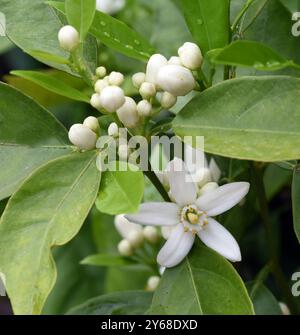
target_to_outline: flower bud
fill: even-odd
[[[120,87],[116,86],[108,86],[103,89],[100,96],[100,101],[103,108],[112,113],[116,111],[125,103],[125,99],[124,92]]]
[[[154,84],[146,82],[144,82],[141,86],[139,92],[143,98],[144,99],[149,99],[155,95],[156,93],[156,89]]]
[[[159,54],[155,54],[151,56],[148,62],[146,72],[146,81],[150,83],[156,84],[156,79],[158,72],[159,71],[161,67],[166,66],[168,62],[166,58],[163,56]]]
[[[176,104],[177,101],[177,97],[173,95],[168,92],[164,92],[161,97],[160,102],[162,107],[168,109],[172,107]]]
[[[120,11],[125,5],[125,0],[96,0],[96,8],[97,10],[105,13],[111,15],[113,15]]]
[[[135,88],[136,87],[138,89],[140,88],[142,84],[146,81],[146,74],[142,72],[141,72],[134,74],[132,77],[132,82]]]
[[[178,57],[174,56],[170,58],[168,62],[168,64],[174,65],[178,65],[182,66],[183,65],[181,61],[180,57]]]
[[[279,305],[283,315],[291,315],[291,313],[288,307],[285,303],[281,302],[279,302]]]
[[[119,86],[121,86],[123,84],[124,80],[124,75],[122,73],[113,71],[113,72],[110,73],[108,80],[110,85]]]
[[[152,107],[152,106],[150,102],[146,100],[142,100],[137,104],[137,108],[138,114],[140,117],[147,117],[151,115]]]
[[[59,32],[58,34],[58,38],[61,48],[62,48],[67,51],[71,52],[75,50],[79,45],[80,43],[80,39],[78,31],[72,26],[68,25],[62,27]]]
[[[106,76],[107,72],[106,68],[102,66],[101,66],[97,68],[96,71],[96,75],[100,78],[104,78]]]
[[[156,290],[159,284],[161,278],[158,276],[152,276],[148,279],[147,284],[147,288],[146,286],[147,291],[151,291],[151,292]]]
[[[97,140],[97,135],[89,128],[81,124],[75,124],[70,128],[69,133],[69,138],[70,142],[76,146],[81,150],[91,150],[95,148]]]
[[[183,65],[184,66],[191,70],[195,70],[201,67],[201,65],[203,61],[203,57],[200,48],[194,43],[186,42],[183,46],[179,48],[178,53],[181,61]]]
[[[156,79],[157,84],[161,89],[170,93],[175,96],[184,96],[194,89],[196,84],[195,80],[190,70],[189,70],[184,67],[177,65],[167,65],[162,67],[159,71],[157,75],[157,81]]]
[[[161,232],[164,239],[166,240],[170,237],[171,233],[172,233],[173,227],[168,226],[165,226],[161,227]]]
[[[125,239],[121,241],[120,241],[118,245],[118,250],[121,255],[126,257],[130,257],[133,253],[133,250],[131,245],[129,241]]]
[[[100,110],[102,107],[100,100],[100,95],[96,93],[92,95],[90,102],[91,106],[98,110]]]
[[[119,158],[122,160],[127,160],[129,155],[129,151],[130,151],[128,146],[127,144],[123,144],[119,146],[118,151]]]
[[[97,80],[94,86],[94,88],[95,92],[100,93],[101,93],[101,92],[104,88],[109,86],[109,84],[108,79],[100,79],[102,80]]]
[[[209,169],[207,168],[203,168],[199,169],[193,174],[191,176],[194,182],[198,184],[199,187],[203,187],[206,184],[212,181],[211,177],[211,173]]]
[[[218,188],[220,186],[217,183],[213,182],[209,182],[207,183],[201,188],[199,192],[199,196],[204,195],[202,194],[206,194]]]
[[[129,235],[132,231],[136,231],[137,232],[142,233],[142,226],[139,225],[131,222],[127,219],[126,220],[125,216],[122,214],[115,216],[114,224],[118,232],[124,239],[128,239]]]
[[[128,236],[128,240],[134,249],[140,247],[143,242],[144,238],[143,233],[138,231],[131,231]]]
[[[146,226],[143,230],[143,234],[146,240],[150,242],[151,243],[156,243],[158,241],[159,237],[159,236],[158,232],[156,228],[151,226]]]
[[[83,124],[83,125],[89,128],[94,132],[97,134],[99,132],[100,128],[99,122],[97,118],[92,116],[87,117],[84,121]]]
[[[118,137],[119,131],[118,125],[115,123],[111,123],[108,128],[108,135],[114,137]]]
[[[139,121],[139,115],[138,115],[136,102],[131,98],[129,97],[125,97],[125,102],[122,106],[122,107],[117,110],[117,114],[119,119],[124,125],[124,126],[128,128],[132,128],[136,127]]]

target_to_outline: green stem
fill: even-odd
[[[231,27],[231,31],[234,32],[237,28],[240,22],[244,15],[255,0],[248,0],[246,4],[244,6],[241,11],[237,16],[234,21]]]
[[[285,276],[281,267],[276,247],[272,224],[270,220],[269,212],[268,203],[265,190],[263,178],[263,173],[262,166],[257,163],[253,163],[252,167],[253,175],[256,187],[260,210],[261,217],[265,230],[268,247],[269,251],[270,261],[271,270],[274,276],[277,285],[280,290],[285,301],[288,305],[292,314],[297,314],[297,307],[296,305],[290,289],[286,281]]]

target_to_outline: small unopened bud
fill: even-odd
[[[83,125],[89,128],[94,132],[97,134],[99,133],[100,127],[99,122],[97,118],[92,116],[87,117],[84,121],[83,124]]]
[[[134,249],[140,247],[143,242],[144,238],[143,233],[139,231],[133,230],[135,231],[131,231],[128,236],[128,240]]]
[[[191,71],[184,67],[177,65],[166,65],[160,69],[157,75],[157,84],[161,89],[170,93],[175,96],[184,96],[190,92],[195,88],[196,83]]]
[[[141,72],[134,74],[132,77],[132,82],[134,86],[138,89],[140,88],[142,84],[146,81],[146,74],[142,72]]]
[[[176,104],[177,101],[177,97],[173,95],[168,92],[164,92],[161,97],[160,102],[162,107],[168,109],[172,107]]]
[[[207,183],[201,188],[199,192],[199,196],[204,195],[202,194],[206,194],[218,188],[220,186],[217,183],[213,182],[209,182]]]
[[[146,82],[144,82],[141,86],[139,92],[143,98],[144,99],[149,99],[155,95],[156,93],[156,89],[154,84]]]
[[[129,155],[129,149],[128,145],[124,144],[123,144],[119,146],[118,151],[119,158],[122,160],[127,160]]]
[[[181,61],[183,65],[184,66],[191,70],[195,70],[201,67],[201,65],[203,61],[203,57],[200,49],[197,44],[192,43],[188,42],[183,45],[183,46],[179,48],[178,53]]]
[[[146,75],[146,81],[150,83],[156,84],[156,79],[158,72],[161,68],[162,67],[168,64],[168,63],[167,59],[163,56],[159,54],[155,54],[151,56],[147,64]]]
[[[136,102],[131,98],[129,97],[125,97],[125,102],[122,106],[122,107],[117,110],[117,114],[119,119],[123,124],[124,126],[128,128],[132,128],[136,127],[139,121],[139,115],[138,115]]]
[[[124,239],[128,239],[130,233],[134,231],[138,232],[138,233],[142,234],[142,226],[138,224],[136,224],[130,221],[122,214],[115,216],[115,218],[114,223],[116,228],[119,233]]]
[[[174,65],[178,65],[182,66],[183,65],[181,61],[180,57],[178,57],[174,56],[170,58],[168,62],[168,64]]]
[[[78,31],[72,26],[68,25],[62,27],[59,32],[58,34],[58,38],[61,48],[62,48],[67,51],[72,52],[78,47],[80,43],[80,39]]]
[[[113,72],[110,73],[108,80],[110,85],[119,86],[121,86],[123,84],[124,80],[124,75],[122,73],[113,71]]]
[[[143,234],[146,240],[150,242],[151,243],[156,243],[158,241],[159,237],[159,236],[158,232],[156,228],[151,226],[146,226],[143,230]]]
[[[103,89],[100,96],[100,101],[103,108],[112,113],[117,111],[125,102],[125,99],[124,92],[120,87],[116,86],[108,86]]]
[[[281,302],[279,302],[279,305],[283,315],[291,315],[291,313],[288,307],[285,303]]]
[[[118,245],[118,250],[121,255],[126,257],[130,257],[133,253],[133,250],[131,245],[129,241],[125,239],[121,241],[120,241]]]
[[[155,291],[157,288],[159,284],[161,278],[158,276],[152,276],[148,279],[147,283],[147,287],[145,288],[149,291]]]
[[[142,100],[137,104],[137,108],[138,114],[140,117],[147,117],[151,115],[152,107],[152,106],[150,102],[146,100]]]
[[[191,176],[193,180],[193,181],[197,183],[199,187],[203,187],[206,184],[212,181],[211,174],[210,170],[207,168],[202,168],[200,169],[199,169]]]
[[[109,84],[108,79],[99,79],[101,80],[97,80],[94,86],[94,88],[95,92],[100,93],[101,93],[103,89],[109,86]]]
[[[107,72],[106,68],[102,66],[101,66],[97,68],[96,71],[96,75],[100,78],[104,78],[106,76]]]
[[[100,95],[96,93],[94,94],[93,94],[90,100],[90,102],[91,106],[98,110],[100,110],[102,107],[100,99]]]
[[[95,148],[97,140],[97,135],[89,128],[81,124],[75,124],[70,128],[69,133],[69,138],[70,142],[76,146],[81,150],[91,150]]]
[[[108,135],[114,137],[118,137],[119,131],[118,125],[115,123],[111,123],[108,128]]]

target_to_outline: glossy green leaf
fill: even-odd
[[[300,11],[300,4],[299,0],[279,0],[282,4],[284,6],[288,9],[291,13],[298,12]]]
[[[292,186],[292,193],[293,213],[294,229],[297,236],[299,243],[300,241],[300,167],[298,166],[297,166],[294,171]]]
[[[267,167],[264,174],[264,184],[266,192],[267,198],[270,200],[281,191],[284,186],[287,186],[291,184],[292,174],[290,170],[282,168],[277,165],[273,164],[271,164],[267,166]]]
[[[208,55],[210,62],[214,64],[218,64],[236,66],[252,67],[258,70],[265,71],[273,71],[285,68],[291,66],[296,66],[293,62],[282,57],[269,47],[263,44],[256,42],[252,41],[240,40],[241,41],[236,41],[222,49],[211,50]]]
[[[76,101],[79,101],[89,103],[90,101],[89,97],[78,90],[53,77],[54,76],[49,76],[45,73],[36,71],[23,71],[20,70],[16,71],[11,71],[11,74],[18,76],[31,81],[50,91]]]
[[[171,269],[167,269],[163,276],[158,288],[154,295],[150,314],[176,315],[229,314],[239,315],[237,314],[249,315],[254,314],[253,307],[243,282],[231,264],[218,254],[202,245],[198,244],[192,250],[187,258],[179,265]]]
[[[121,168],[116,171],[107,171],[103,173],[100,192],[96,202],[96,206],[101,212],[114,215],[125,213],[131,213],[137,211],[143,196],[144,188],[144,179],[142,171],[131,171],[130,166],[123,162],[119,162]],[[127,169],[127,171],[121,171],[121,169]]]
[[[48,62],[60,64],[68,64],[69,62],[70,61],[66,58],[49,53],[43,51],[33,50],[32,51],[28,51],[28,54],[40,61],[43,62],[47,63]]]
[[[251,299],[253,303],[256,316],[257,315],[282,315],[282,313],[278,302],[270,290],[266,287],[263,284],[254,282],[251,282],[246,284]]]
[[[81,305],[75,308],[70,310],[67,314],[72,315],[140,315],[145,314],[151,303],[152,293],[143,291],[127,291],[123,292],[116,292],[108,294],[92,299]]]
[[[230,27],[229,22],[229,8],[230,0],[181,0],[181,6],[188,26],[195,40],[199,45],[201,49],[205,53],[212,49],[221,48],[228,44]]]
[[[109,267],[115,266],[119,267],[124,266],[128,266],[136,264],[137,263],[128,258],[122,257],[118,255],[110,254],[94,254],[96,255],[91,255],[87,257],[81,261],[81,264],[86,265],[100,266]]]
[[[11,198],[0,221],[0,248],[6,252],[0,254],[0,271],[5,274],[7,281],[7,289],[15,314],[39,314],[56,280],[56,269],[51,252],[51,247],[65,244],[77,234],[90,210],[95,200],[99,188],[100,174],[95,165],[96,152],[87,152],[83,154],[76,153],[52,161],[39,169],[25,181],[19,190]]]
[[[155,51],[154,49],[145,38],[140,35],[124,23],[115,18],[100,11],[96,11],[94,21],[90,29],[90,33],[98,39],[104,44],[110,48],[123,54],[136,59],[146,61]],[[48,4],[65,14],[65,9],[61,4],[51,0]]]
[[[95,14],[96,8],[96,0],[66,0],[65,3],[66,14],[69,24],[76,28],[80,35],[81,42],[83,41],[89,30],[93,22]]]
[[[69,154],[73,149],[69,145],[67,133],[63,126],[48,112],[29,98],[13,88],[3,83],[0,86],[0,186],[0,199],[3,199],[11,195],[19,186],[22,181],[37,168],[48,161],[60,156]]]
[[[235,158],[262,161],[272,161],[291,160],[300,158],[300,97],[297,93],[300,89],[300,80],[292,77],[278,76],[246,77],[238,79],[226,81],[207,90],[191,101],[176,117],[173,123],[173,129],[179,137],[190,136],[205,136],[205,151],[223,156]]]

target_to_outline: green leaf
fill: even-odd
[[[262,284],[260,283],[254,282],[250,282],[246,284],[249,294],[254,306],[255,314],[258,315],[282,315],[282,311],[281,310],[278,302],[270,290]]]
[[[300,80],[292,77],[280,76],[245,77],[238,79],[226,81],[207,90],[191,101],[176,117],[173,123],[173,128],[176,134],[181,137],[188,136],[205,136],[205,151],[223,156],[235,158],[269,162],[272,161],[291,160],[300,158],[300,97],[297,93],[300,89]]]
[[[77,234],[90,210],[95,200],[99,188],[100,174],[95,165],[96,152],[87,152],[83,154],[78,153],[59,158],[43,166],[24,182],[18,191],[10,199],[0,222],[0,248],[6,252],[0,254],[0,271],[5,274],[7,281],[7,290],[15,314],[39,314],[56,280],[56,269],[51,252],[51,247],[65,244]]]
[[[57,157],[68,154],[73,150],[69,143],[67,133],[64,127],[48,112],[29,98],[13,88],[1,82],[0,87],[0,188],[0,199],[3,199],[11,195],[19,186],[25,178],[41,165]]]
[[[284,6],[292,13],[297,12],[299,12],[300,8],[300,1],[298,0],[279,0],[282,4]]]
[[[76,28],[79,32],[81,41],[83,41],[89,30],[93,22],[95,14],[96,8],[96,0],[66,0],[65,3],[66,14],[69,24]]]
[[[90,33],[98,39],[104,44],[110,48],[123,54],[136,59],[146,61],[155,51],[153,47],[149,43],[146,39],[133,30],[123,22],[111,16],[99,11],[96,11],[94,20],[92,25],[90,29]],[[65,14],[65,8],[60,4],[54,1],[51,1],[47,3],[64,14]]]
[[[264,184],[266,191],[267,198],[270,200],[281,191],[283,187],[291,184],[292,176],[292,174],[290,170],[284,169],[274,164],[270,164],[266,169],[264,175]]]
[[[299,165],[295,168],[294,172],[292,186],[292,193],[293,213],[294,229],[297,236],[299,243],[300,241],[300,170]]]
[[[273,71],[282,69],[291,66],[295,65],[292,60],[287,60],[279,55],[273,50],[269,47],[263,44],[256,42],[252,41],[240,40],[241,41],[236,41],[222,49],[218,49],[210,51],[208,55],[210,62],[214,64],[221,64],[226,65],[237,66],[252,67],[258,70],[265,71]]]
[[[181,6],[188,26],[195,40],[199,45],[201,49],[204,53],[212,49],[221,48],[228,44],[230,27],[229,22],[229,8],[230,0],[181,0]]]
[[[114,215],[125,213],[131,213],[137,211],[143,196],[144,188],[144,179],[142,171],[130,171],[131,166],[124,162],[118,162],[120,168],[116,171],[107,171],[103,173],[100,192],[96,202],[96,205],[99,211],[109,214]]]
[[[151,302],[152,294],[153,293],[141,291],[128,291],[126,292],[116,292],[108,294],[92,299],[81,305],[77,307],[70,310],[67,314],[70,315],[140,315],[145,314]]]
[[[70,61],[66,58],[56,55],[47,52],[35,50],[31,50],[33,51],[28,51],[28,54],[42,62],[48,63],[46,62],[48,62],[60,64],[68,64],[69,62]]]
[[[122,257],[118,255],[110,254],[94,254],[96,255],[91,255],[87,257],[81,261],[81,264],[87,265],[100,266],[109,267],[118,266],[116,267],[128,266],[136,264],[136,262],[128,258]]]
[[[179,266],[166,270],[159,285],[154,295],[152,305],[150,311],[151,314],[176,315],[229,314],[240,315],[238,314],[249,315],[254,314],[253,307],[243,282],[231,264],[218,254],[202,245],[198,244],[192,250],[189,255]]]
[[[90,103],[90,100],[87,95],[84,94],[80,91],[64,83],[64,82],[46,74],[46,73],[35,71],[23,71],[19,70],[17,71],[11,71],[11,75],[12,74],[31,81],[50,91],[73,100],[88,103]]]

